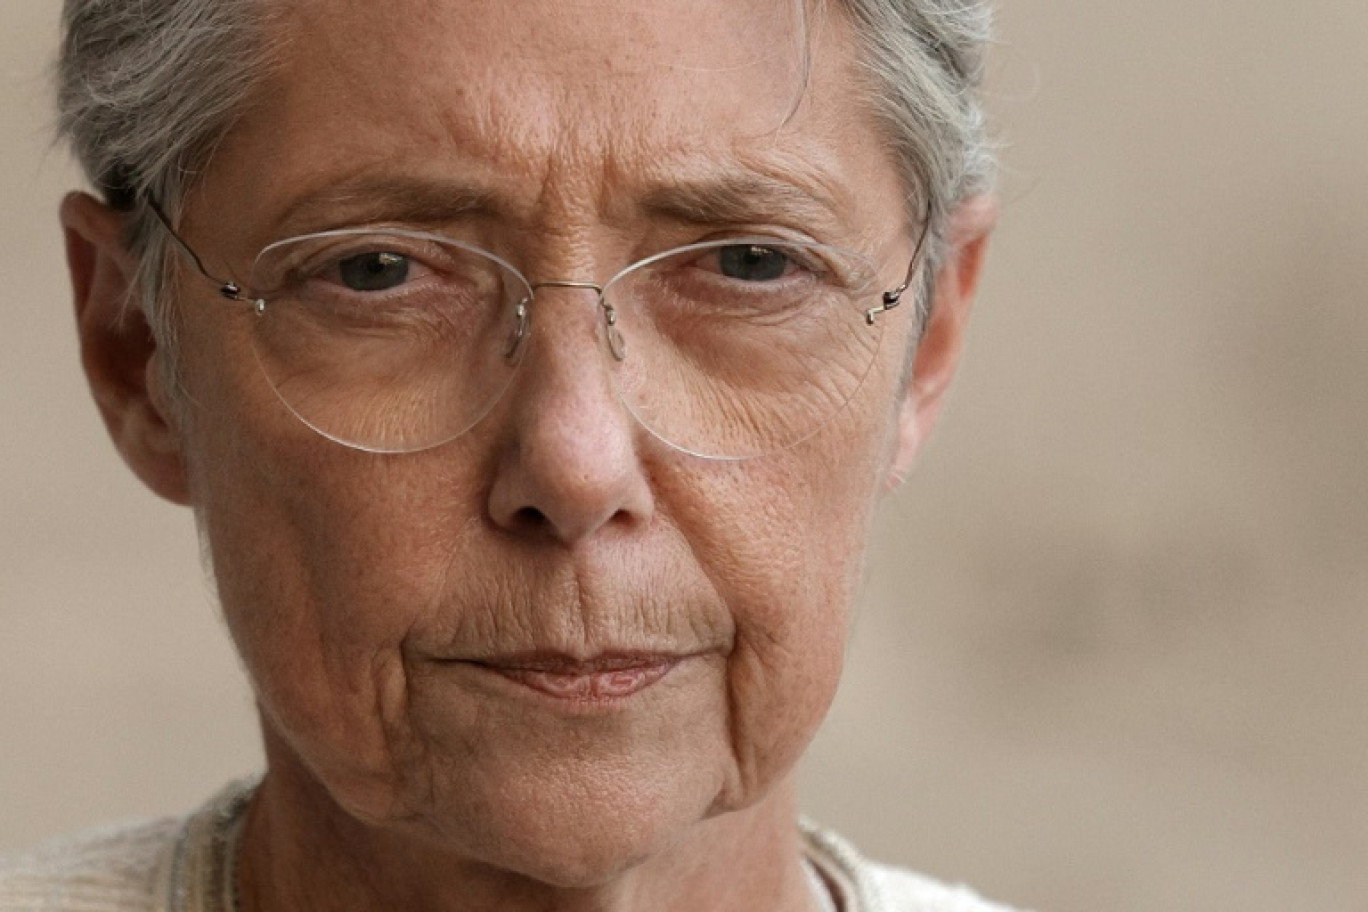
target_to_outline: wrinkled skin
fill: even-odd
[[[805,909],[810,902],[797,861],[791,773],[835,691],[872,510],[882,491],[909,466],[933,422],[954,364],[992,210],[973,200],[958,215],[955,253],[938,274],[936,311],[909,375],[910,307],[890,313],[878,362],[853,404],[812,440],[772,456],[740,462],[708,462],[670,449],[646,433],[615,399],[590,295],[560,288],[539,297],[533,343],[511,390],[479,426],[453,443],[418,454],[373,456],[321,439],[283,409],[252,359],[247,311],[223,301],[187,266],[178,294],[183,394],[164,388],[156,349],[136,315],[113,318],[132,271],[115,214],[80,194],[63,205],[86,365],[112,434],[131,467],[159,494],[196,508],[228,624],[259,698],[270,769],[251,814],[243,872],[246,905],[259,908]],[[870,252],[881,265],[882,288],[899,285],[915,244],[898,177],[859,97],[847,30],[832,10],[812,25],[812,70],[804,89],[798,32],[787,3],[738,6],[713,0],[608,6],[583,1],[455,2],[307,0],[276,23],[288,52],[268,88],[233,130],[190,196],[181,229],[216,274],[242,275],[263,245],[293,233],[382,221],[471,235],[533,277],[601,281],[633,259],[675,245],[735,233],[776,232]],[[619,652],[669,657],[669,674],[625,699],[591,702],[551,698],[476,663],[536,652],[585,660]],[[747,181],[743,211],[708,211],[689,221],[647,205],[662,188],[712,185]],[[477,215],[441,211],[443,202],[473,188],[491,202]],[[373,186],[382,177],[420,191],[381,199]]]

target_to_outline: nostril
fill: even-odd
[[[543,512],[533,506],[524,506],[516,511],[511,518],[513,527],[527,531],[544,529],[549,525],[549,521]]]

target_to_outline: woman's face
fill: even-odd
[[[374,455],[333,444],[293,419],[264,380],[248,341],[252,316],[185,268],[178,302],[186,402],[180,432],[189,481],[229,626],[257,691],[274,767],[293,766],[355,819],[414,835],[481,862],[559,882],[586,882],[660,850],[698,820],[756,803],[789,774],[835,692],[872,506],[918,412],[898,406],[912,308],[890,313],[875,367],[851,405],[812,439],[775,455],[739,462],[707,461],[672,450],[643,430],[614,395],[592,293],[560,287],[539,291],[533,342],[509,391],[482,423],[450,444],[416,454]],[[789,2],[739,4],[710,0],[605,5],[591,2],[390,2],[381,14],[365,0],[310,0],[281,18],[282,66],[226,140],[188,201],[182,231],[215,274],[243,275],[262,246],[286,236],[367,222],[478,236],[529,277],[599,282],[651,250],[731,234],[782,233],[877,255],[880,289],[900,284],[915,242],[904,220],[904,190],[858,93],[846,28],[831,14],[811,24],[811,73],[803,73],[802,40]],[[693,215],[653,203],[669,195],[702,201]],[[473,194],[482,200],[477,217],[457,203]]]

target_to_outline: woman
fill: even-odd
[[[194,509],[229,628],[257,695],[268,765],[261,781],[234,785],[190,817],[77,839],[3,864],[0,909],[988,910],[973,895],[867,862],[831,833],[797,824],[792,770],[834,694],[873,507],[925,441],[954,368],[993,212],[976,87],[987,11],[960,0],[775,3],[393,2],[380,9],[358,0],[67,0],[61,100],[64,125],[102,200],[77,192],[62,204],[85,369],[117,448],[153,492]]]

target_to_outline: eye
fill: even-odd
[[[717,252],[717,267],[722,276],[746,282],[767,282],[782,278],[796,265],[792,256],[781,248],[754,244],[739,244],[720,247]]]
[[[401,285],[409,279],[413,262],[406,256],[392,252],[376,251],[350,256],[339,260],[334,267],[337,281],[350,290],[360,292],[371,292],[391,290]]]

